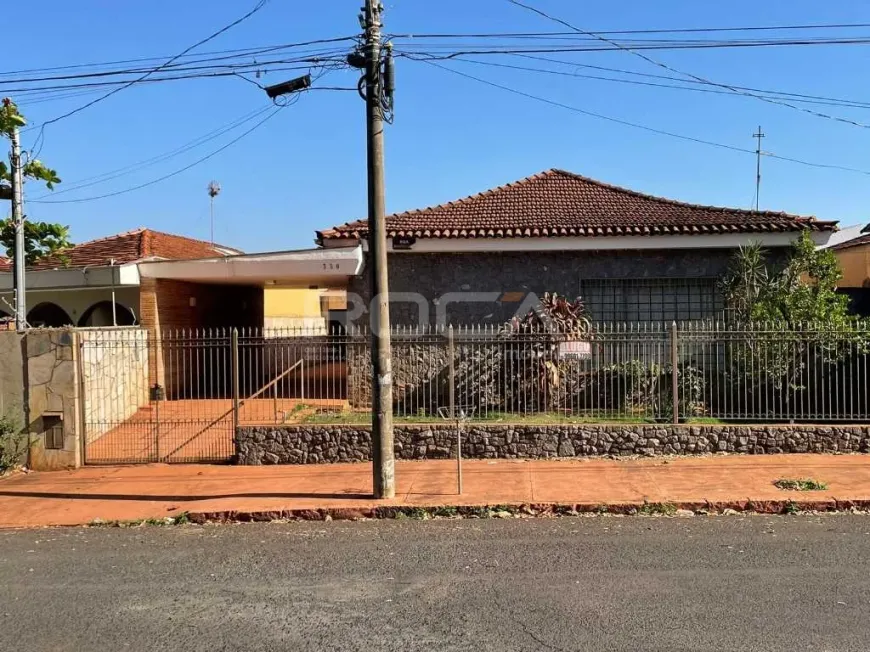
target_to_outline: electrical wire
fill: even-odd
[[[126,189],[91,197],[63,200],[30,200],[31,203],[52,204],[80,203],[99,200],[124,194],[154,185],[184,172],[222,152],[251,133],[273,117],[286,107],[298,101],[298,95],[294,100],[280,105],[249,129],[219,148],[189,164],[170,173],[144,183]]]
[[[88,177],[69,183],[64,183],[63,188],[36,197],[34,201],[49,197],[54,197],[112,180],[165,161],[205,144],[237,128],[273,108],[271,104],[251,111],[218,128],[196,138],[175,149],[144,160],[94,176]]]
[[[595,118],[645,131],[678,139],[736,152],[756,155],[756,151],[748,148],[736,146],[668,131],[594,112],[522,91],[459,71],[439,63],[426,59],[415,59],[415,60],[492,87],[496,88],[543,103]],[[846,171],[870,176],[870,171],[841,165],[820,163],[778,155],[771,152],[762,152],[762,156],[811,167]]]
[[[656,77],[682,82],[682,84],[670,84],[617,78],[598,75],[594,75],[501,63],[490,61],[483,61],[462,57],[457,57],[452,60],[494,67],[578,78],[670,89],[726,95],[740,95],[731,91],[724,89],[697,87],[683,85],[689,81],[674,77],[660,76]],[[812,104],[853,108],[870,108],[870,103],[861,103],[850,101],[842,101],[831,99],[794,99],[793,101]],[[766,91],[756,90],[756,92],[764,94],[777,94],[779,91]]]
[[[231,53],[234,57],[251,56],[285,49],[358,40],[358,35],[347,36],[313,40],[302,42],[244,48],[229,49],[203,52],[178,56],[177,59],[196,56],[226,55]],[[153,62],[162,61],[168,57],[146,57],[105,62],[98,62],[41,68],[37,68],[0,72],[0,77],[16,74],[49,72],[63,70],[68,70],[92,67],[105,67],[132,63]],[[223,58],[218,56],[215,60]]]
[[[664,34],[669,33],[703,33],[749,31],[782,31],[824,29],[869,28],[870,23],[835,23],[833,24],[808,24],[765,26],[710,27],[694,28],[671,28],[599,31],[597,33],[607,35]],[[490,33],[416,34],[390,34],[385,38],[489,38],[514,38],[569,35],[574,32],[522,32],[520,33]]]
[[[614,41],[612,45],[595,45],[588,41],[579,41],[587,45],[568,46],[561,43],[542,43],[532,46],[513,43],[493,45],[489,44],[443,43],[430,43],[398,42],[403,48],[458,49],[450,54],[431,54],[432,58],[440,58],[445,59],[460,55],[473,54],[534,53],[628,51],[643,50],[672,50],[746,48],[802,46],[866,45],[870,42],[870,36],[857,36],[819,40],[788,39],[769,41],[709,42],[641,42],[629,46]]]
[[[684,83],[705,85],[704,83],[669,75],[664,75],[581,63],[532,55],[517,54],[516,57],[532,60],[559,64],[576,68],[583,68],[616,73],[647,78],[677,81]],[[785,95],[798,100],[818,100],[822,102],[828,102],[835,103],[855,108],[870,108],[870,102],[797,93],[775,90],[736,86],[744,90],[767,94]]]
[[[105,100],[138,82],[144,81],[152,74],[158,72],[192,50],[210,41],[243,22],[258,12],[267,4],[269,0],[259,0],[253,8],[241,17],[188,47],[159,66],[148,71],[138,78],[114,89],[105,94],[86,103],[61,115],[41,123],[40,131],[33,149],[36,149],[36,154],[32,154],[31,158],[36,158],[41,150],[41,144],[44,137],[44,131],[46,126],[72,116],[96,104]]]
[[[264,71],[263,64],[247,64],[236,69],[227,71],[207,72],[193,72],[189,74],[173,75],[134,81],[135,84],[150,84],[177,80],[214,78],[239,76],[239,74],[260,72]],[[31,91],[48,92],[62,92],[76,89],[95,88],[103,88],[113,86],[129,86],[127,81],[103,81],[64,85],[31,89],[24,88],[8,89],[1,89],[5,93],[17,93],[21,96],[27,97],[27,93]],[[271,68],[266,72],[274,72],[305,69],[324,66],[338,68],[347,67],[342,59],[316,59],[278,60],[268,62],[269,67],[279,64],[305,64]],[[37,128],[32,127],[22,132]]]
[[[730,85],[710,80],[675,68],[659,61],[634,49],[624,46],[613,40],[577,27],[566,21],[551,15],[533,6],[524,3],[519,0],[505,0],[509,3],[537,14],[549,20],[562,25],[579,33],[591,36],[640,58],[649,63],[673,73],[688,77],[697,81],[727,89],[739,94],[769,103],[783,106],[818,117],[840,122],[854,126],[870,129],[870,125],[853,120],[820,112],[793,104],[782,100],[765,97]]]

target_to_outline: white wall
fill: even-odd
[[[86,441],[90,443],[119,426],[136,413],[140,407],[147,406],[149,398],[148,369],[148,332],[139,328],[111,329],[80,329],[83,402]]]
[[[54,303],[63,309],[71,319],[74,325],[78,325],[79,320],[86,311],[93,305],[102,301],[112,301],[112,288],[97,288],[93,289],[47,290],[27,291],[27,305],[29,310],[44,302]],[[131,310],[138,323],[139,317],[139,287],[116,287],[115,294],[115,302]],[[0,312],[12,313],[10,306],[15,304],[12,292],[0,292]]]

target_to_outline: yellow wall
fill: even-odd
[[[329,309],[341,309],[346,307],[346,299],[335,295],[341,293],[323,288],[313,289],[306,288],[264,287],[264,327],[268,329],[300,329],[327,332]]]
[[[848,287],[855,288],[870,287],[870,244],[866,244],[835,251],[843,273],[843,277],[839,284],[839,287],[847,288]]]
[[[320,297],[323,289],[266,287],[264,291],[264,317],[321,317],[321,310]]]

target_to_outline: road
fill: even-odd
[[[210,650],[471,650],[475,652],[514,650],[711,650],[864,651],[870,649],[870,517],[857,515],[769,517],[753,516],[675,518],[609,517],[548,519],[345,522],[0,531],[0,650],[31,651],[62,650]]]

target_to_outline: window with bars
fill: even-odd
[[[582,279],[580,285],[580,294],[593,320],[605,322],[654,322],[708,319],[723,316],[723,303],[716,278],[684,278],[680,279]]]

